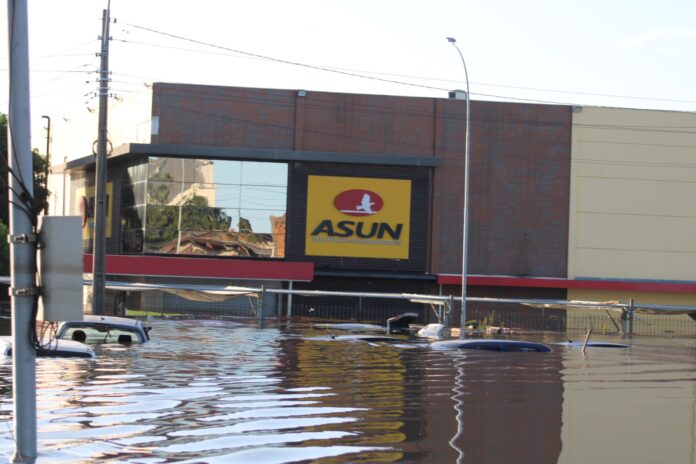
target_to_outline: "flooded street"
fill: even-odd
[[[551,353],[512,353],[432,350],[424,340],[406,340],[395,345],[334,340],[305,323],[264,327],[220,321],[150,321],[152,341],[141,346],[97,345],[97,359],[40,359],[37,366],[39,447],[38,462],[211,463],[365,462],[570,463],[587,462],[696,463],[696,340],[645,338],[634,340],[631,349],[589,348],[584,355],[580,349],[553,345],[564,340],[556,334],[524,338],[552,345]],[[9,460],[13,453],[11,360],[0,365],[0,455]]]

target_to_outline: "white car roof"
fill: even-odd
[[[129,318],[113,316],[91,315],[85,314],[83,320],[84,322],[97,323],[102,323],[116,325],[127,326],[135,328],[138,327],[142,327],[142,323],[140,320]],[[72,322],[80,322],[78,321],[69,321]]]
[[[46,351],[55,350],[61,353],[84,353],[94,359],[96,356],[93,350],[88,346],[82,343],[70,340],[60,340],[56,339],[47,346]],[[13,344],[13,340],[11,336],[0,336],[0,356],[8,357]]]

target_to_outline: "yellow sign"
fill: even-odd
[[[83,187],[76,189],[77,209],[82,218],[82,237],[84,241],[93,238],[94,224],[95,200],[95,191],[94,187]],[[112,233],[111,226],[113,214],[113,183],[109,182],[106,186],[106,226],[105,228],[106,238],[110,238]]]
[[[324,176],[308,176],[305,254],[311,256],[322,256],[409,259],[409,247],[411,180]]]

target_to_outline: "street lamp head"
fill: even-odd
[[[451,43],[456,43],[456,39],[451,37],[447,37],[448,42]]]

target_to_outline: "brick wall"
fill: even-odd
[[[434,171],[431,196],[431,234],[428,269],[434,273],[461,273],[462,247],[464,153],[466,106],[463,100],[327,93],[307,91],[302,97],[295,90],[254,89],[171,84],[156,84],[153,93],[153,116],[160,117],[159,134],[153,137],[152,143],[257,148],[342,153],[434,157],[442,162]],[[468,272],[474,274],[565,277],[567,270],[568,214],[570,161],[571,107],[561,106],[473,101],[471,105],[471,189]]]
[[[535,105],[476,101],[471,103],[470,188],[469,252],[468,274],[565,277],[567,270],[568,213],[570,170],[571,109],[565,106]],[[464,164],[465,102],[458,100],[444,101],[442,117],[443,121],[442,166],[435,170],[434,193],[434,258],[438,266],[435,273],[461,273],[461,241]]]

